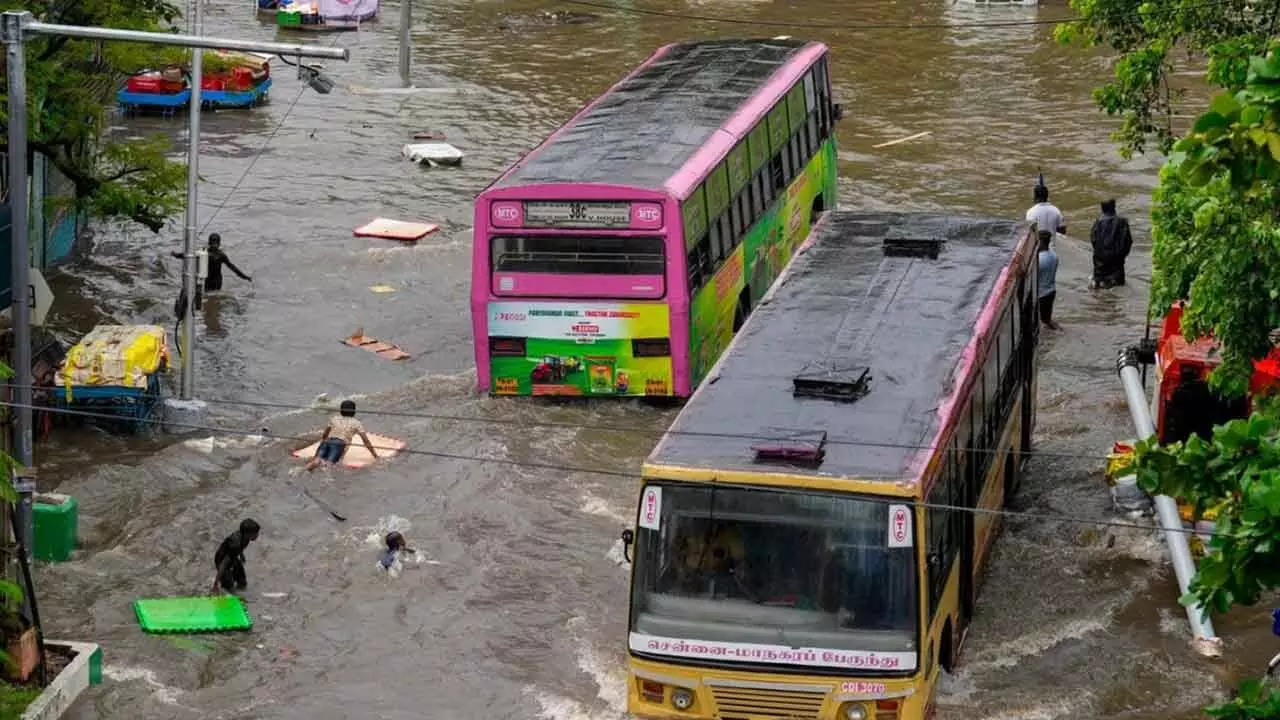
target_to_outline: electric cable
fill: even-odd
[[[568,4],[615,11],[625,14],[655,16],[682,20],[753,26],[802,29],[868,31],[881,30],[916,30],[970,28],[979,29],[1067,24],[1086,22],[1088,18],[1076,16],[1028,20],[956,22],[952,23],[884,23],[842,24],[755,20],[683,13],[646,8],[631,7],[592,0],[559,0]],[[1202,7],[1238,5],[1231,0],[1213,0],[1209,2],[1185,5],[1165,11],[1153,9],[1148,13],[1141,13],[1142,17],[1157,17],[1179,13]]]
[[[907,504],[928,509],[1042,521],[1053,521],[1083,526],[1116,528],[1149,532],[1167,530],[1158,526],[1080,516],[1062,513],[1050,513],[991,508],[972,507],[930,502],[926,500],[902,496],[873,496],[858,494],[857,499],[886,505]],[[562,464],[489,457],[431,450],[406,446],[398,450],[398,454],[413,455],[481,464],[491,464],[568,473],[577,473],[622,478],[633,481],[640,477],[640,473],[602,468],[581,467]],[[254,435],[272,440],[312,443],[315,437],[285,435],[261,429],[255,432],[213,425],[190,423],[168,423],[171,427],[203,431],[226,436],[245,436]],[[126,419],[119,415],[66,408],[51,408],[0,400],[0,407],[40,409],[67,416],[119,421]],[[1167,529],[1184,534],[1208,536],[1221,534],[1183,527]]]
[[[776,435],[666,429],[650,429],[632,426],[566,421],[493,418],[467,415],[360,408],[359,413],[366,416],[429,420],[486,425],[555,428],[571,430],[591,430],[662,437],[671,436],[750,440],[768,442],[812,441],[819,435],[818,431],[795,428],[779,428]],[[334,407],[306,405],[223,398],[212,399],[202,398],[207,404],[234,407],[285,410],[293,413],[310,412],[326,413],[335,411]],[[827,437],[825,441],[827,445],[908,450],[933,450],[933,445],[861,441],[852,439]],[[1025,457],[1040,457],[1066,459],[1109,460],[1109,455],[1045,451],[1026,451],[1019,454]],[[953,450],[939,448],[945,452],[984,454],[999,454],[1004,452],[996,449],[966,447]],[[0,383],[0,389],[14,389],[21,386],[13,384]],[[48,386],[31,386],[35,389],[49,390]]]
[[[285,112],[256,152],[248,165],[205,222],[199,231],[197,236],[202,236],[245,181],[274,138],[282,128],[300,101],[302,96],[308,91],[309,86],[305,81],[296,96],[287,107]],[[328,46],[333,48],[339,38],[335,36]],[[286,61],[289,66],[295,65]]]

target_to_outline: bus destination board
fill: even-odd
[[[524,227],[626,228],[631,224],[631,208],[628,202],[575,202],[525,201],[524,206]]]

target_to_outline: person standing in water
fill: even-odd
[[[1049,202],[1049,191],[1041,174],[1034,189],[1033,194],[1035,203],[1026,213],[1025,220],[1035,225],[1037,229],[1055,233],[1066,234],[1067,226],[1062,212],[1054,205]]]
[[[235,590],[244,590],[247,586],[244,551],[259,536],[260,526],[252,519],[246,519],[240,522],[239,528],[224,539],[216,551],[214,560],[217,573],[211,590],[216,593],[220,589],[229,594]]]
[[[1101,216],[1094,223],[1091,230],[1091,243],[1093,250],[1093,260],[1094,270],[1092,287],[1097,288],[1106,288],[1125,285],[1124,265],[1132,246],[1132,237],[1128,220],[1116,213],[1116,200],[1110,199],[1101,203]]]
[[[252,278],[240,270],[229,258],[221,248],[221,242],[219,233],[213,233],[209,236],[206,250],[208,257],[208,266],[204,284],[204,291],[209,292],[221,291],[223,284],[222,268],[224,264],[233,272],[242,279],[252,283]],[[172,256],[179,259],[184,259],[186,254],[179,252],[171,252]],[[197,308],[199,305],[199,299],[197,299]]]
[[[1038,263],[1038,309],[1041,322],[1050,329],[1059,330],[1060,326],[1052,320],[1053,305],[1056,298],[1056,274],[1058,267],[1058,258],[1056,253],[1051,247],[1052,232],[1041,229],[1038,233],[1039,252]]]
[[[324,462],[331,464],[339,464],[353,437],[359,435],[373,458],[377,459],[378,455],[361,422],[355,418],[356,406],[355,401],[345,400],[340,404],[340,414],[332,418],[324,431],[315,455],[305,466],[306,471],[311,471]]]

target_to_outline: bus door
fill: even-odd
[[[962,435],[956,446],[967,449],[961,455],[962,470],[960,482],[956,483],[956,497],[952,504],[966,509],[957,513],[960,526],[960,621],[962,632],[966,630],[974,613],[976,597],[975,570],[976,530],[974,513],[969,510],[977,505],[981,474],[983,454],[976,450],[977,441],[982,435],[981,415],[970,421],[973,405],[972,400],[962,413],[961,429]],[[980,395],[982,391],[980,383],[975,394]]]
[[[1017,361],[1019,365],[1019,384],[1022,385],[1020,455],[1025,465],[1031,448],[1035,403],[1033,383],[1029,381],[1035,377],[1035,350],[1039,326],[1037,292],[1038,276],[1028,273],[1019,278],[1016,300],[1020,305],[1020,320],[1014,340],[1017,347]]]

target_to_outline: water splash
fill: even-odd
[[[579,510],[583,513],[607,518],[615,521],[623,525],[628,525],[631,520],[627,516],[611,507],[607,500],[586,491],[582,496],[581,504]]]
[[[138,667],[111,665],[104,665],[102,671],[104,677],[115,682],[128,682],[141,681],[151,688],[153,696],[162,703],[169,705],[179,705],[178,698],[184,693],[181,689],[166,685],[158,680],[154,671],[144,668]]]

